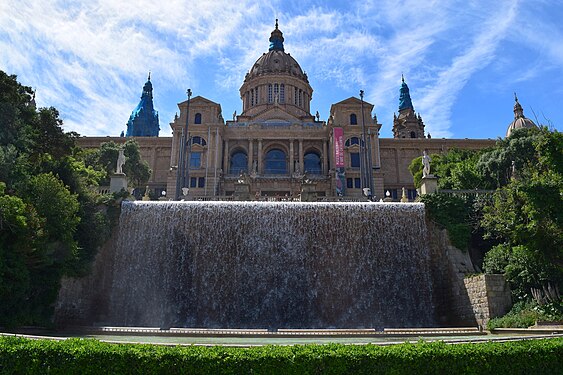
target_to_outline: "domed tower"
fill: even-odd
[[[238,117],[238,121],[251,121],[258,115],[274,107],[279,108],[296,118],[306,121],[312,121],[313,117],[310,113],[310,106],[313,90],[309,83],[308,78],[294,58],[284,50],[284,35],[278,27],[278,20],[276,19],[275,29],[271,32],[269,51],[265,53],[255,62],[250,70],[246,75],[240,90],[240,94],[243,104],[242,114]]]
[[[133,111],[127,123],[127,131],[126,136],[157,137],[159,133],[159,121],[158,112],[154,110],[152,93],[153,89],[150,79],[150,74],[149,72],[148,79],[143,88],[143,92],[139,103]]]
[[[525,117],[523,113],[523,109],[518,100],[515,92],[514,95],[515,99],[514,112],[514,119],[509,125],[506,134],[508,138],[515,129],[526,128],[537,128],[536,124],[531,120]]]
[[[417,116],[414,110],[408,86],[405,82],[403,75],[402,78],[402,83],[400,91],[399,104],[399,116],[394,115],[393,130],[394,138],[424,138],[424,124],[420,115]]]

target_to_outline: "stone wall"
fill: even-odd
[[[483,274],[465,278],[464,283],[473,311],[473,315],[479,325],[485,327],[487,323],[490,319],[504,315],[509,311],[512,305],[510,289],[502,275]]]
[[[428,222],[429,234],[429,242],[431,247],[432,271],[432,277],[434,285],[434,301],[436,308],[438,324],[442,326],[477,326],[486,327],[488,321],[492,318],[504,315],[512,306],[510,290],[502,275],[480,275],[471,277],[467,276],[476,272],[468,253],[462,251],[451,245],[446,230],[438,228],[434,223]]]

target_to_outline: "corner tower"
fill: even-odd
[[[402,83],[400,91],[399,104],[399,115],[394,114],[393,131],[394,138],[425,138],[424,131],[424,124],[420,115],[421,114],[416,115],[410,95],[409,89],[405,81],[402,75]]]
[[[127,131],[126,136],[128,137],[132,136],[147,137],[157,137],[159,133],[159,121],[158,112],[154,110],[153,99],[153,95],[152,93],[153,89],[150,77],[150,73],[149,71],[148,79],[143,88],[140,102],[132,112],[127,123]]]
[[[313,90],[309,83],[308,78],[298,63],[290,54],[285,52],[283,34],[278,26],[278,20],[276,19],[275,29],[271,32],[269,50],[258,59],[246,75],[240,90],[240,94],[243,104],[243,110],[237,121],[253,121],[256,117],[273,108],[278,108],[292,117],[305,121],[313,121],[314,117],[310,113],[310,106]]]

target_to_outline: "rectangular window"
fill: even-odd
[[[359,178],[355,178],[354,181],[355,188],[360,189],[361,187],[361,179]]]
[[[360,168],[360,154],[358,153],[350,153],[350,166],[353,168]]]
[[[353,179],[351,178],[347,178],[346,180],[347,184],[347,188],[351,188],[349,189],[353,188]]]
[[[198,187],[201,188],[205,187],[205,177],[199,177],[198,180]]]
[[[279,101],[280,103],[284,103],[285,101],[285,86],[284,84],[280,84],[280,92]]]
[[[417,192],[416,189],[408,189],[407,192],[407,196],[409,200],[415,200],[417,196]]]
[[[250,90],[251,94],[251,106],[254,106],[255,102],[254,89],[252,89]]]
[[[273,95],[272,84],[269,84],[268,87],[268,102],[271,103],[273,102]]]
[[[197,185],[197,178],[195,177],[191,177],[190,180],[190,188],[195,188]]]
[[[294,104],[297,105],[298,103],[298,91],[297,87],[294,87]]]
[[[255,100],[255,104],[258,105],[259,103],[259,86],[257,86],[255,90],[255,96],[256,94]]]
[[[303,94],[302,90],[299,90],[298,106],[301,107],[302,107],[303,99]]]
[[[398,193],[397,189],[391,189],[390,191],[391,193],[391,197],[394,199],[392,200],[397,200],[398,198]]]
[[[274,100],[278,102],[280,101],[279,92],[279,85],[280,84],[276,83],[274,85]]]
[[[202,153],[200,152],[191,152],[190,155],[190,169],[198,169],[201,167],[201,163]]]

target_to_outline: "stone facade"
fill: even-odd
[[[158,194],[165,189],[168,197],[175,198],[177,187],[189,189],[189,198],[212,199],[216,197],[233,195],[241,174],[245,174],[251,197],[266,196],[295,197],[299,195],[305,180],[311,183],[318,198],[337,196],[337,185],[344,188],[338,193],[351,199],[363,199],[363,188],[372,187],[372,193],[378,201],[389,191],[391,201],[399,201],[403,187],[410,201],[414,200],[416,193],[408,167],[412,160],[424,152],[440,153],[452,148],[478,149],[493,146],[494,140],[429,139],[424,137],[424,125],[420,116],[415,114],[406,82],[402,83],[398,118],[393,125],[394,139],[379,138],[381,126],[373,112],[374,105],[353,96],[332,105],[326,122],[310,113],[310,102],[314,93],[307,76],[293,57],[284,50],[282,33],[277,26],[271,35],[269,51],[258,58],[247,74],[241,87],[242,113],[225,121],[220,104],[200,96],[178,103],[179,113],[170,124],[172,137],[82,137],[77,144],[85,148],[98,147],[104,141],[124,142],[129,138],[135,139],[141,146],[141,155],[149,164],[153,172],[148,186]],[[177,183],[181,149],[186,161],[181,170],[187,172],[187,178]],[[343,133],[343,142],[339,144],[335,141],[335,131]],[[335,155],[338,151],[343,156],[342,165],[336,165]]]

